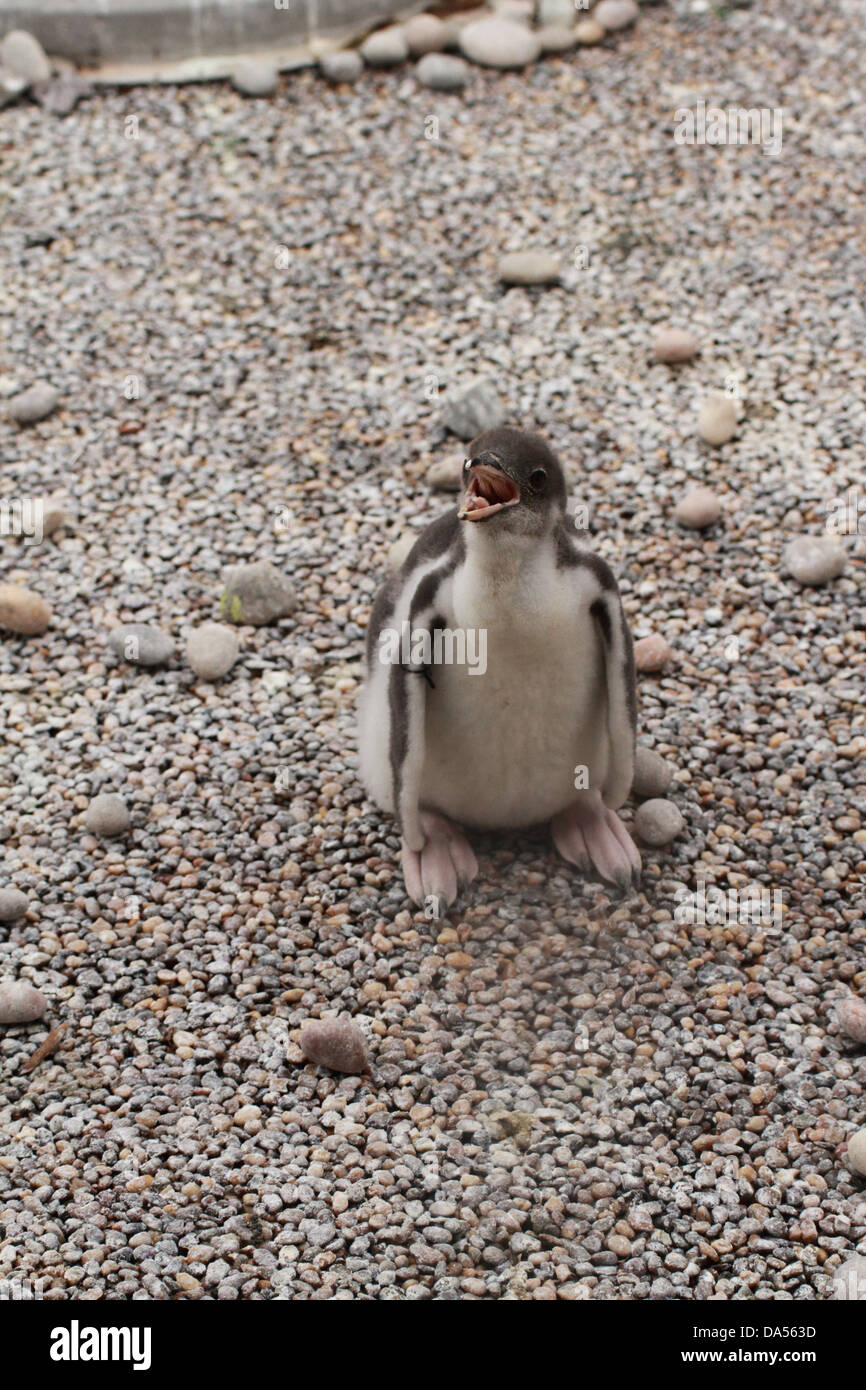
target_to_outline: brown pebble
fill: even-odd
[[[658,361],[671,364],[687,361],[697,355],[700,349],[697,339],[689,330],[673,327],[666,327],[657,333],[653,346],[654,355]]]
[[[21,635],[37,635],[45,631],[51,620],[51,609],[37,594],[23,587],[12,584],[0,584],[0,626]]]
[[[666,640],[659,634],[652,634],[635,642],[634,651],[635,665],[637,670],[641,672],[653,672],[661,670],[672,657],[672,649]]]
[[[358,1074],[364,1071],[368,1064],[364,1037],[357,1025],[350,1018],[329,1018],[307,1022],[302,1029],[299,1045],[305,1057],[316,1064],[343,1073]]]

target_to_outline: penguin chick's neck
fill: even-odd
[[[467,567],[485,587],[512,587],[527,580],[535,569],[545,561],[552,549],[552,525],[540,534],[499,529],[493,517],[489,522],[465,522],[467,557]]]

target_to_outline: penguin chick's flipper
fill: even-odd
[[[455,901],[459,888],[473,881],[478,871],[477,861],[468,841],[459,828],[443,817],[429,812],[421,812],[420,820],[425,843],[420,851],[412,850],[404,839],[401,852],[402,864],[407,892],[410,898],[420,905],[432,898],[444,901],[446,908]]]
[[[580,794],[578,800],[553,818],[551,829],[556,848],[565,860],[576,865],[586,873],[592,866],[603,879],[616,884],[623,892],[639,880],[641,869],[640,855],[625,827],[615,812],[605,806],[598,791],[590,790]]]

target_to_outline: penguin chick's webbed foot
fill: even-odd
[[[601,877],[624,891],[639,881],[641,870],[640,855],[625,827],[615,812],[605,806],[598,791],[587,791],[574,803],[554,817],[551,826],[554,843],[561,856],[587,873],[593,868]]]
[[[470,844],[460,829],[442,816],[429,812],[421,812],[420,819],[426,842],[420,852],[413,851],[403,842],[401,854],[405,884],[409,897],[419,905],[424,905],[430,899],[442,900],[447,908],[455,901],[459,888],[471,882],[478,873],[478,865]]]

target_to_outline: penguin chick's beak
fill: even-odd
[[[459,515],[460,520],[482,521],[507,508],[518,504],[520,500],[520,489],[517,483],[502,470],[487,464],[475,463],[470,466],[468,486]]]

